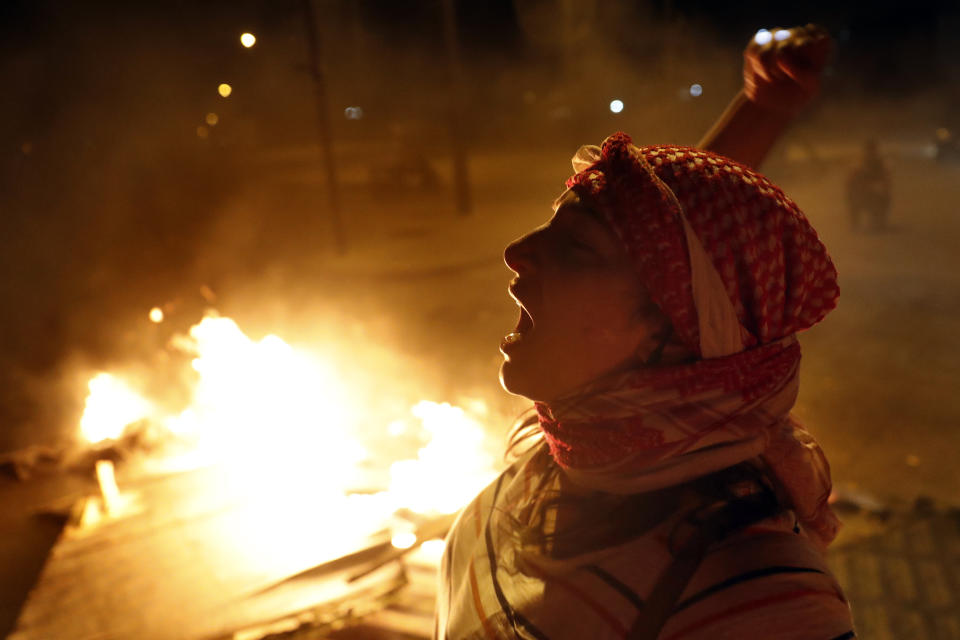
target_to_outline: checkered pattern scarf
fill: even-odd
[[[758,456],[769,466],[808,534],[824,548],[835,537],[839,523],[827,504],[831,483],[828,463],[813,437],[789,415],[797,396],[800,349],[794,334],[815,324],[835,306],[838,295],[835,269],[819,237],[796,205],[765,177],[727,158],[691,148],[668,146],[636,147],[625,133],[609,137],[601,147],[584,147],[573,160],[576,173],[566,185],[602,214],[622,240],[650,296],[672,322],[676,334],[700,358],[692,364],[636,370],[596,383],[554,403],[537,405],[541,426],[553,457],[576,483],[608,492],[632,493],[670,486]]]

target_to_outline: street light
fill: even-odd
[[[253,33],[245,32],[240,35],[240,41],[243,47],[250,48],[254,46],[256,42],[256,38]]]

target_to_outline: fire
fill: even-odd
[[[462,409],[446,403],[440,404],[422,400],[410,410],[420,421],[431,440],[419,451],[418,459],[395,462],[390,468],[391,478],[390,491],[398,502],[417,512],[455,513],[481,488],[492,480],[493,459],[483,453],[484,430],[481,424],[472,418]]]
[[[89,382],[89,393],[79,429],[84,439],[92,443],[120,437],[129,424],[144,421],[166,430],[172,438],[188,446],[188,454],[177,454],[194,466],[201,464],[227,469],[235,495],[270,512],[270,518],[322,518],[316,522],[286,523],[314,533],[284,550],[284,564],[310,546],[338,547],[357,532],[350,527],[332,528],[325,524],[333,520],[375,529],[387,521],[397,547],[416,545],[416,536],[392,515],[402,509],[426,515],[453,514],[496,475],[493,457],[485,452],[484,404],[474,402],[468,410],[445,403],[422,401],[413,405],[409,416],[386,421],[374,435],[361,429],[369,398],[347,384],[344,377],[328,360],[297,349],[273,334],[254,341],[230,318],[209,315],[173,342],[177,349],[190,355],[194,374],[190,405],[178,411],[162,411],[163,402],[152,402],[132,390],[137,386],[108,373],[99,373]],[[246,536],[268,536],[262,512],[241,529]],[[377,458],[364,443],[390,452]],[[379,478],[379,492],[369,494],[371,478]],[[351,487],[361,487],[369,495],[351,495]],[[167,469],[188,467],[170,460]],[[336,539],[318,540],[318,532]]]
[[[192,405],[167,424],[172,432],[195,438],[198,447],[234,461],[283,457],[288,468],[291,464],[324,465],[329,480],[342,479],[366,454],[365,450],[346,430],[352,423],[348,391],[340,385],[336,372],[322,362],[299,353],[278,337],[270,335],[255,343],[230,318],[207,317],[191,329],[185,348],[195,351],[192,368],[199,374]]]
[[[80,430],[83,437],[87,440],[95,443],[103,440],[118,438],[127,426],[144,418],[150,414],[151,410],[150,404],[123,382],[107,373],[99,373],[88,382],[89,395],[86,400],[83,414],[80,421]]]

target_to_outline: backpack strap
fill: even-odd
[[[695,523],[696,529],[675,555],[674,561],[664,570],[627,635],[626,640],[656,640],[673,611],[682,593],[700,565],[709,547],[738,531],[775,514],[781,507],[772,492],[765,491],[758,494],[730,502],[712,512],[705,518]]]

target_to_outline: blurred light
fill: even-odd
[[[432,539],[424,542],[422,545],[423,550],[428,553],[433,554],[442,555],[445,548],[445,541],[442,539]]]
[[[348,107],[344,110],[344,114],[347,119],[352,120],[358,120],[362,118],[364,114],[362,107],[356,106],[351,106],[353,107]]]
[[[155,323],[159,323],[163,322],[164,318],[164,313],[159,307],[155,307],[150,310],[149,314],[149,318],[151,322]]]
[[[938,141],[945,142],[949,140],[952,136],[950,130],[944,127],[940,127],[935,131],[935,135]]]
[[[623,111],[624,105],[622,101],[618,99],[614,99],[609,103],[609,108],[612,113],[619,113]]]
[[[773,35],[773,39],[777,41],[783,41],[791,36],[791,31],[786,29],[778,29]]]
[[[33,145],[30,141],[24,142],[21,146],[21,152],[25,155],[30,155],[33,149]]]
[[[205,117],[205,121],[208,125],[212,127],[217,125],[219,121],[219,117],[216,113],[210,112],[212,113],[207,113]]]
[[[406,423],[402,420],[393,420],[388,426],[388,431],[389,435],[394,436],[400,436],[406,432]]]
[[[755,43],[762,46],[768,44],[772,39],[772,35],[770,31],[766,29],[761,29],[755,34],[754,39]]]
[[[417,538],[415,534],[411,532],[400,532],[395,534],[394,534],[391,540],[391,544],[396,548],[401,549],[407,549],[416,544]]]
[[[445,541],[441,539],[431,539],[422,543],[419,550],[420,557],[439,565],[442,560],[445,547]]]
[[[209,131],[207,127],[201,125],[196,128],[196,134],[200,139],[205,139],[209,136]]]
[[[447,548],[447,543],[439,538],[435,538],[432,540],[428,540],[419,546],[427,555],[435,556],[439,560],[442,555],[443,557],[443,550]]]
[[[222,83],[218,85],[218,91],[219,95],[225,98],[230,96],[232,92],[232,86],[226,83]]]
[[[702,95],[703,89],[701,85],[697,83],[695,83],[690,86],[689,91],[690,95],[694,97],[698,97]]]
[[[256,42],[256,37],[252,33],[246,32],[240,36],[240,40],[243,47],[248,48],[253,47]]]

